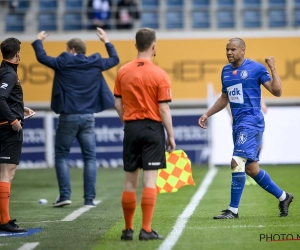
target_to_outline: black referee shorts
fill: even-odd
[[[10,126],[0,126],[0,163],[5,163],[14,164],[18,165],[20,159],[22,147],[23,139],[23,132],[22,128],[19,132],[13,130]]]
[[[165,147],[165,135],[164,128],[162,123],[147,119],[147,120],[126,121],[124,129],[123,152],[124,171],[128,172],[132,172],[137,170],[138,168],[142,168],[144,170],[158,170],[156,169],[166,168]]]

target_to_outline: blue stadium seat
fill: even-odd
[[[8,1],[9,3],[9,12],[12,13],[23,13],[27,12],[30,6],[30,2],[27,0],[18,0],[14,1]]]
[[[65,0],[65,10],[76,10],[74,11],[78,10],[82,11],[83,5],[83,0]]]
[[[296,7],[300,7],[300,0],[294,0],[294,6]]]
[[[5,28],[6,32],[17,32],[24,31],[25,27],[24,26],[24,14],[20,13],[10,13],[12,14],[7,14],[5,21]]]
[[[295,9],[294,12],[294,25],[295,27],[299,27],[300,25],[300,9]]]
[[[182,7],[183,6],[183,2],[185,1],[181,0],[167,0],[167,6],[170,7]]]
[[[193,8],[197,7],[195,8],[200,7],[209,8],[210,2],[210,0],[193,0],[192,2],[192,6]]]
[[[269,7],[285,7],[286,5],[286,0],[268,0]]]
[[[235,26],[235,20],[234,11],[222,11],[224,10],[220,11],[220,9],[217,13],[217,22],[218,28],[234,28]]]
[[[246,28],[261,28],[261,14],[260,10],[245,10],[243,13],[243,26]]]
[[[40,13],[38,16],[38,28],[41,32],[41,30],[50,31],[56,31],[57,29],[57,22],[56,24],[57,17],[55,13]]]
[[[287,24],[287,18],[286,13],[284,9],[272,9],[274,10],[269,10],[269,27],[285,27]]]
[[[81,13],[65,13],[63,17],[64,24],[63,25],[63,29],[67,31],[68,30],[81,30],[83,26],[82,23],[82,18]]]
[[[159,19],[157,10],[152,12],[142,12],[141,15],[141,27],[146,27],[156,29],[160,28],[159,27]]]
[[[18,10],[25,11],[27,11],[29,8],[30,3],[29,0],[19,0],[18,3]]]
[[[57,0],[39,0],[39,10],[52,12],[57,10]]]
[[[141,3],[141,5],[143,9],[148,8],[158,8],[159,4],[159,0],[142,0]]]
[[[192,27],[195,28],[210,28],[210,12],[206,11],[193,11],[192,14]]]
[[[246,7],[257,7],[257,8],[261,7],[261,0],[244,0],[243,2],[243,6]]]
[[[225,7],[234,7],[235,3],[235,0],[218,0],[218,6],[219,8],[222,7],[220,8]]]
[[[183,20],[183,12],[181,11],[167,11],[166,16],[166,28],[169,29],[182,29],[184,27]]]

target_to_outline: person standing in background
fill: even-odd
[[[89,21],[88,27],[86,27],[90,30],[93,30],[98,27],[107,30],[112,28],[109,22],[110,21],[111,11],[111,0],[89,0],[87,6],[87,17]]]
[[[134,231],[133,220],[136,207],[136,192],[138,184],[139,170],[143,168],[143,190],[141,199],[142,219],[142,226],[139,236],[139,240],[149,240],[162,239],[164,238],[151,228],[151,224],[155,206],[157,193],[156,184],[158,169],[166,168],[166,163],[165,150],[171,151],[175,150],[175,144],[171,113],[168,102],[172,100],[171,93],[171,86],[170,79],[166,72],[156,65],[151,60],[156,53],[156,35],[154,30],[149,28],[143,28],[137,31],[135,39],[138,52],[137,58],[123,66],[119,69],[115,83],[114,91],[115,101],[115,107],[121,120],[124,125],[123,158],[125,175],[125,182],[122,197],[122,206],[125,223],[125,227],[121,236],[121,240],[132,240]],[[167,134],[167,138],[165,141],[165,127]]]
[[[117,24],[116,27],[118,29],[132,29],[134,26],[135,19],[136,20],[140,18],[140,13],[139,13],[137,5],[134,0],[122,0],[117,3],[116,19]]]
[[[23,126],[24,116],[30,116],[34,114],[34,111],[24,106],[22,86],[18,77],[17,71],[20,60],[21,49],[20,46],[21,42],[15,38],[7,38],[0,45],[3,58],[0,69],[0,223],[0,231],[5,231],[15,233],[26,232],[27,230],[18,226],[15,219],[10,218],[9,208],[11,185],[13,179],[20,159],[23,141]]]
[[[119,64],[119,58],[117,52],[103,29],[97,27],[97,34],[99,38],[105,45],[110,58],[102,58],[99,52],[86,57],[86,45],[80,38],[73,38],[67,42],[67,52],[63,52],[60,56],[56,57],[47,56],[42,43],[49,34],[44,31],[38,33],[37,38],[32,44],[38,61],[42,64],[47,66],[55,71],[52,94],[51,109],[57,114],[59,114],[59,121],[56,129],[55,146],[55,166],[59,188],[59,195],[57,199],[53,204],[53,207],[60,207],[71,204],[71,189],[69,168],[67,162],[69,151],[76,137],[81,147],[84,164],[84,205],[91,206],[95,206],[93,200],[96,194],[96,181],[97,175],[96,152],[95,120],[93,114],[114,107],[114,99],[101,72],[108,70]]]

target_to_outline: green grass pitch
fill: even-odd
[[[119,239],[124,225],[121,206],[121,194],[123,186],[124,176],[122,169],[105,169],[101,168],[98,172],[97,189],[97,200],[102,200],[99,205],[83,214],[73,221],[65,222],[61,220],[76,210],[83,206],[83,169],[71,169],[72,187],[72,204],[63,208],[52,208],[51,203],[55,200],[58,193],[55,170],[49,169],[18,170],[12,185],[10,209],[11,217],[16,218],[19,225],[28,228],[41,228],[45,230],[27,237],[0,237],[0,250],[16,250],[26,243],[39,242],[38,246],[33,249],[42,250],[54,249],[91,250],[138,249],[149,250],[158,249],[162,241],[139,242],[138,235],[141,225],[141,210],[139,204],[136,211],[134,224],[135,228],[134,240],[130,242],[124,242]],[[259,239],[264,235],[289,234],[300,238],[300,165],[296,166],[262,166],[280,187],[293,194],[295,198],[290,207],[289,216],[284,218],[279,218],[278,201],[272,196],[258,186],[246,186],[244,191],[239,210],[240,218],[233,220],[213,220],[212,217],[228,206],[230,193],[231,172],[229,167],[218,167],[218,172],[212,182],[203,198],[188,221],[181,235],[173,248],[175,250],[189,249],[244,250],[274,249],[293,250],[300,249],[300,240],[273,242],[268,242]],[[201,183],[209,168],[193,166],[193,177],[196,183],[195,187],[185,186],[176,193],[158,195],[156,208],[153,220],[153,228],[166,237],[172,230],[179,215],[183,212]],[[48,199],[48,204],[41,206],[38,202],[40,198]],[[138,192],[138,201],[140,201],[141,185]]]

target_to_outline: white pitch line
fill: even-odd
[[[35,242],[31,243],[26,243],[16,250],[32,250],[38,246],[39,244],[39,242]]]
[[[192,215],[202,199],[213,180],[218,170],[218,169],[214,167],[214,168],[210,169],[206,175],[203,181],[196,192],[192,198],[190,202],[182,213],[178,218],[172,230],[164,241],[157,250],[171,250],[176,243],[180,237],[189,219]]]
[[[84,206],[74,211],[69,215],[60,221],[72,221],[76,219],[78,217],[84,213],[88,211],[92,208],[95,208],[91,206]],[[97,205],[102,201],[94,201],[94,204]]]

